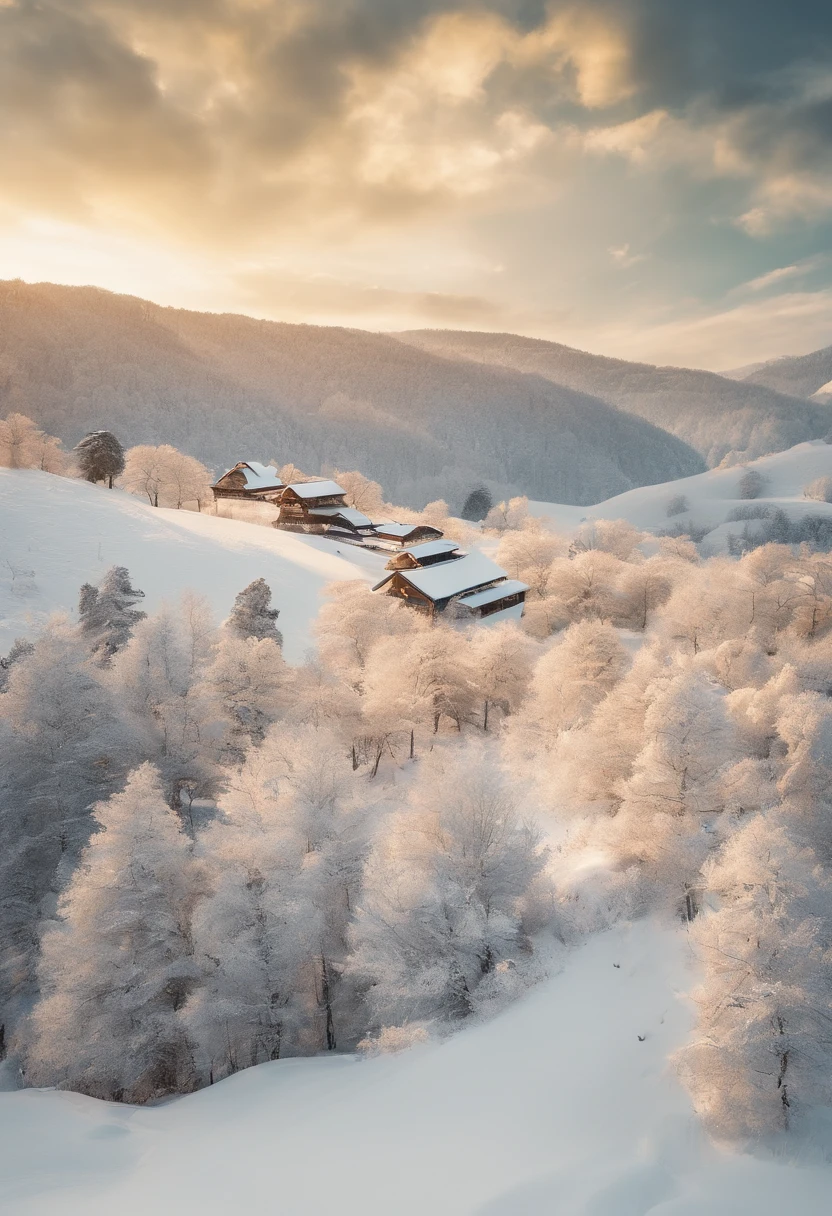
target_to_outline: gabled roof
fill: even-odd
[[[219,478],[219,482],[231,472],[240,472],[244,476],[247,490],[283,489],[284,484],[273,466],[266,466],[256,461],[238,462],[234,468],[228,470]]]
[[[401,538],[405,538],[418,530],[427,528],[441,536],[441,530],[429,525],[419,523],[411,524],[405,524],[384,522],[386,523],[375,523],[376,531],[384,535]]]
[[[358,510],[343,506],[335,506],[310,508],[308,514],[319,517],[335,519],[339,517],[346,520],[355,527],[368,528],[372,527],[370,519]]]
[[[301,499],[312,499],[324,497],[344,496],[345,490],[332,480],[323,480],[314,482],[294,483],[286,487]]]
[[[372,589],[377,591],[397,576],[426,595],[435,602],[468,592],[472,592],[490,583],[506,579],[506,572],[482,553],[474,552],[458,559],[439,563],[424,568],[397,570],[391,572]]]
[[[427,541],[408,547],[395,555],[397,560],[404,553],[418,561],[422,559],[444,553],[454,553],[459,551],[458,543],[448,540]],[[460,558],[465,554],[458,553]]]
[[[527,585],[518,580],[507,579],[489,588],[461,597],[459,602],[470,608],[478,608],[512,595],[530,590]]]

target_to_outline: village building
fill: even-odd
[[[345,492],[335,481],[321,480],[293,484],[283,488],[277,499],[280,509],[274,526],[281,529],[329,535],[336,539],[363,539],[374,535],[373,525],[370,519],[361,512],[346,505]]]
[[[443,535],[441,530],[426,524],[401,524],[390,521],[374,522],[374,533],[379,543],[378,547],[396,550],[426,541],[440,539]]]
[[[248,501],[273,501],[284,488],[284,484],[273,466],[266,466],[254,461],[240,462],[221,476],[212,487],[214,498],[217,502],[223,499],[234,499]]]
[[[385,569],[392,570],[403,570],[428,567],[443,561],[453,560],[467,555],[460,551],[456,542],[444,540],[429,541],[414,545],[394,554],[387,564]]]
[[[528,586],[518,580],[509,579],[503,569],[481,553],[462,554],[457,551],[445,552],[445,557],[430,562],[431,554],[427,554],[423,564],[419,563],[417,546],[417,564],[394,568],[372,589],[399,598],[408,605],[433,617],[451,608],[463,619],[519,619],[522,615]]]

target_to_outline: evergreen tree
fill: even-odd
[[[124,449],[114,434],[106,429],[87,434],[75,447],[81,472],[85,479],[91,482],[107,481],[109,488],[113,488],[113,480],[123,472],[125,465]]]
[[[0,692],[6,687],[12,666],[20,659],[31,653],[34,649],[34,644],[25,638],[16,638],[8,654],[0,658]]]
[[[128,642],[136,624],[147,616],[143,611],[135,609],[134,605],[144,597],[144,592],[132,586],[129,573],[125,567],[114,566],[107,573],[98,588],[87,583],[81,587],[79,597],[79,619],[82,633],[91,640],[93,653],[99,655],[105,662]]]
[[[492,495],[485,486],[479,486],[472,490],[468,495],[462,508],[461,518],[473,522],[478,522],[486,518],[493,505]]]
[[[30,990],[34,957],[41,922],[53,914],[57,893],[72,871],[92,829],[90,806],[98,798],[108,795],[123,772],[121,765],[126,743],[106,689],[99,683],[75,631],[59,622],[50,627],[29,653],[19,658],[10,669],[7,688],[0,699],[0,1005],[13,997],[23,1000]]]
[[[258,578],[237,595],[232,611],[227,623],[228,628],[242,638],[269,639],[282,646],[282,636],[276,625],[280,610],[271,607],[271,590],[264,578]]]
[[[31,1019],[25,1056],[28,1077],[36,1084],[59,1085],[106,1099],[141,1102],[193,1087],[194,1069],[190,1045],[179,1013],[198,977],[190,938],[190,921],[197,888],[187,840],[174,813],[165,802],[158,772],[148,763],[131,773],[124,790],[94,808],[100,831],[94,835],[59,905],[60,920],[44,936],[39,974],[42,996]]]

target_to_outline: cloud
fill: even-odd
[[[232,283],[241,307],[277,318],[298,317],[327,321],[352,319],[367,324],[383,324],[385,319],[402,324],[425,325],[473,325],[479,327],[493,326],[506,319],[505,309],[495,301],[482,297],[434,291],[398,290],[383,286],[346,281],[324,274],[301,276],[261,269],[237,272]]]

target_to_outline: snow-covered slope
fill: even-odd
[[[570,532],[586,519],[626,519],[638,528],[652,531],[690,522],[718,529],[708,535],[705,544],[714,552],[724,545],[726,531],[742,532],[743,521],[721,527],[732,509],[759,505],[782,506],[793,519],[802,515],[832,514],[832,505],[804,498],[803,488],[819,476],[832,475],[832,445],[817,440],[800,444],[783,452],[760,458],[744,466],[710,470],[701,474],[653,486],[637,488],[588,508],[538,502],[530,502],[532,514],[550,517],[559,529]],[[763,492],[753,503],[739,497],[739,481],[748,469],[758,470],[767,481]],[[685,496],[690,510],[667,517],[668,504],[677,496]]]
[[[111,565],[126,565],[136,585],[146,592],[145,609],[154,610],[163,599],[173,599],[187,589],[207,596],[219,621],[228,615],[236,593],[257,577],[264,577],[272,588],[274,604],[279,608],[286,657],[298,662],[310,644],[309,623],[318,613],[321,589],[331,581],[360,578],[377,581],[385,558],[318,538],[289,535],[266,527],[182,511],[154,509],[133,496],[36,471],[0,469],[0,653],[5,653],[16,636],[28,634],[54,610],[74,612],[82,582],[97,582]]]
[[[339,1057],[282,1061],[250,1069],[205,1091],[149,1109],[120,1107],[65,1093],[33,1090],[0,1094],[0,1210],[7,1216],[148,1216],[225,1216],[230,1212],[310,1216],[620,1216],[822,1216],[829,1211],[832,1175],[828,1167],[720,1152],[706,1142],[667,1058],[689,1033],[689,1011],[681,994],[691,986],[685,933],[642,923],[598,936],[568,957],[564,969],[491,1021],[464,1029],[446,1041],[375,1059]]]

